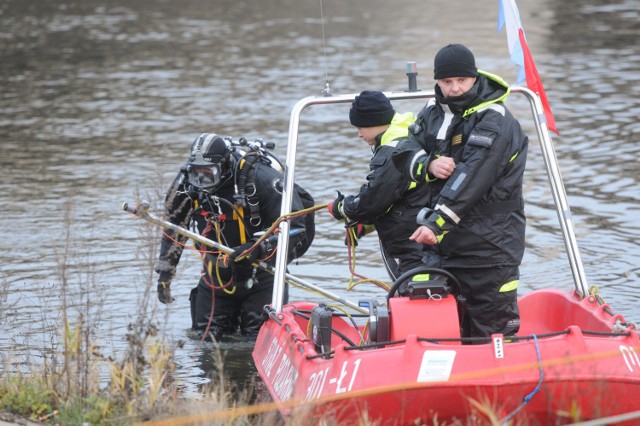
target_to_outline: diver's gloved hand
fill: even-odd
[[[243,253],[252,247],[255,243],[255,241],[251,241],[241,245],[235,248],[233,252],[229,256],[229,260],[231,267],[238,266],[249,266],[253,263],[258,259],[263,258],[265,254],[265,249],[261,244],[256,247],[248,253],[247,252],[244,258],[238,259]]]
[[[157,287],[158,299],[161,303],[166,304],[172,303],[176,299],[171,296],[171,288],[170,288],[172,276],[169,272],[164,271],[160,273]]]
[[[328,210],[331,215],[337,220],[344,219],[345,216],[343,212],[343,206],[342,204],[345,197],[339,190],[338,195],[334,201],[328,205]]]
[[[345,245],[349,245],[356,246],[358,245],[358,241],[362,236],[366,235],[367,231],[366,226],[358,222],[353,225],[346,227],[347,235],[345,238]]]

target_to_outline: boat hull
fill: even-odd
[[[329,418],[341,425],[368,419],[383,424],[408,424],[442,422],[480,417],[506,419],[533,424],[560,423],[618,415],[640,409],[636,395],[640,394],[640,343],[636,331],[610,332],[625,320],[609,313],[606,305],[599,305],[594,298],[581,299],[574,293],[542,290],[523,297],[520,301],[523,326],[518,340],[509,342],[498,335],[488,344],[461,344],[457,327],[446,326],[444,334],[438,326],[445,310],[455,310],[455,304],[440,310],[419,305],[414,312],[407,298],[397,319],[411,318],[417,328],[394,326],[394,306],[390,303],[391,343],[361,345],[367,334],[363,327],[356,329],[351,320],[336,315],[332,319],[331,352],[318,352],[308,314],[317,305],[306,302],[288,304],[261,328],[253,353],[256,366],[266,388],[284,416],[307,415]],[[393,332],[409,333],[400,337]]]

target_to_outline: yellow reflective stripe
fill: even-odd
[[[450,231],[444,231],[443,233],[437,236],[436,237],[438,243],[440,243],[445,235]]]
[[[513,291],[517,289],[519,282],[519,280],[513,280],[502,285],[499,291],[500,293],[505,292]]]
[[[408,128],[416,119],[415,115],[411,112],[405,113],[395,113],[390,125],[384,133],[381,139],[381,145],[391,145],[398,142],[397,139],[408,137]]]
[[[243,208],[242,206],[236,204],[237,208],[237,210],[240,214],[239,216],[234,208],[233,212],[233,220],[237,220],[239,228],[240,236],[240,240],[241,244],[245,244],[247,242],[246,239],[246,235],[244,223],[243,219],[244,215]]]
[[[480,110],[488,107],[493,104],[500,103],[504,103],[511,92],[511,89],[508,83],[502,78],[496,75],[482,70],[478,70],[478,74],[483,75],[490,80],[492,80],[500,85],[505,89],[505,93],[500,97],[496,99],[480,104],[474,107],[467,110],[463,113],[463,117],[466,117]]]
[[[517,156],[520,154],[517,152],[510,158],[509,163],[513,162]]]
[[[441,216],[438,216],[437,220],[436,218],[436,224],[440,227],[442,227],[444,225],[445,221]]]
[[[409,186],[408,190],[414,189],[417,185],[415,182],[411,182]]]
[[[418,274],[414,276],[413,276],[411,281],[414,282],[430,281],[430,274]]]

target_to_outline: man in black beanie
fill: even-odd
[[[462,285],[462,292],[468,304],[463,324],[463,337],[488,337],[495,333],[515,335],[520,325],[517,295],[519,268],[524,252],[525,222],[522,188],[529,140],[504,103],[511,89],[500,77],[477,69],[472,51],[460,44],[448,44],[437,53],[434,60],[435,100],[428,103],[419,114],[415,124],[410,127],[410,138],[424,149],[424,155],[415,162],[396,157],[393,162],[404,167],[405,173],[417,182],[428,181],[428,201],[417,219],[419,227],[411,237],[413,241],[425,244],[425,262],[427,266],[443,268],[455,275]]]
[[[478,77],[478,71],[476,67],[474,55],[468,48],[460,44],[450,44],[441,49],[437,54],[434,60],[434,78],[438,80],[450,77],[458,76],[463,77]]]
[[[382,92],[376,91],[362,91],[360,95],[356,96],[349,113],[349,117],[351,124],[357,128],[371,128],[381,126],[385,127],[390,125],[396,113],[390,101]]]
[[[370,145],[373,152],[366,181],[356,195],[343,196],[338,190],[338,196],[329,206],[329,211],[335,219],[345,221],[347,225],[347,242],[354,245],[358,243],[356,239],[373,230],[377,230],[380,241],[381,253],[391,279],[395,281],[399,275],[422,264],[422,245],[408,239],[415,229],[415,218],[417,213],[426,203],[426,182],[417,185],[404,176],[392,164],[391,157],[397,149],[420,148],[407,139],[408,127],[415,120],[414,113],[396,113],[387,97],[380,91],[363,91],[353,101],[349,116],[351,124],[357,128],[358,137]]]

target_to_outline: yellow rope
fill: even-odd
[[[273,223],[253,245],[239,256],[238,255],[238,260],[243,258],[249,253],[257,247],[267,238],[271,235],[275,233],[279,225],[282,221],[287,220],[292,218],[296,218],[316,211],[328,207],[328,202],[327,204],[317,205],[281,216],[274,221]]]
[[[353,226],[347,226],[346,228],[348,245],[348,249],[351,255],[350,266],[351,275],[346,290],[351,291],[356,286],[363,283],[371,283],[387,291],[390,291],[390,286],[383,281],[361,276],[355,273],[356,261],[357,258],[356,253],[356,233]],[[357,281],[354,281],[357,275],[361,279]]]
[[[592,285],[589,289],[589,295],[593,296],[597,301],[600,304],[598,305],[602,305],[606,304],[606,303],[604,299],[599,293],[599,289],[596,285]]]

